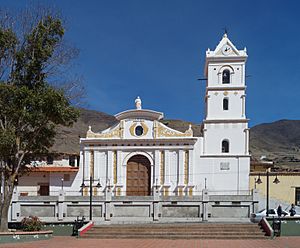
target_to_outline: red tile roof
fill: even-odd
[[[55,172],[78,172],[79,168],[77,167],[60,166],[45,166],[41,167],[32,167],[28,168],[29,170],[29,172],[50,172],[48,173]]]

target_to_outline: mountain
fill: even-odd
[[[282,120],[274,122],[262,124],[255,126],[250,129],[250,150],[253,159],[260,159],[260,157],[264,156],[272,160],[277,164],[281,166],[291,166],[300,165],[300,121],[296,120]],[[80,116],[77,122],[71,127],[58,127],[57,134],[54,146],[51,149],[52,152],[65,153],[79,153],[79,137],[85,137],[88,126],[92,126],[92,131],[101,131],[117,123],[117,121],[115,117],[105,113],[97,111],[84,109],[80,109]],[[180,120],[166,120],[168,119],[160,121],[164,124],[176,130],[183,132],[188,129],[190,123],[192,127],[195,136],[202,136],[202,125]]]
[[[300,165],[300,120],[281,120],[271,123],[266,123],[255,126],[250,129],[250,150],[254,158],[258,159],[262,156],[266,156],[268,158],[272,160],[277,164],[283,166],[287,166]]]
[[[81,107],[80,112],[80,116],[77,121],[72,127],[65,127],[59,126],[57,129],[57,133],[54,145],[51,149],[51,152],[60,153],[74,154],[78,154],[80,149],[79,144],[79,137],[86,137],[86,133],[90,125],[93,131],[101,131],[113,125],[117,120],[115,117],[105,113],[92,110],[82,109]]]

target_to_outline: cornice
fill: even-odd
[[[134,142],[135,143],[141,144],[141,143],[145,144],[145,145],[153,143],[151,144],[171,143],[176,143],[174,144],[181,143],[195,143],[198,139],[200,137],[194,138],[176,138],[166,139],[162,138],[156,139],[107,139],[87,138],[81,138],[80,141],[81,144],[122,144],[126,144],[130,143],[133,147]]]
[[[207,91],[222,91],[226,90],[227,91],[242,90],[246,90],[247,87],[245,86],[231,86],[233,87],[225,86],[224,87],[222,86],[213,87],[215,86],[211,87],[207,87],[206,90]]]
[[[204,124],[217,123],[248,123],[249,119],[221,119],[217,120],[215,119],[213,120],[204,120],[203,122]]]
[[[249,157],[250,159],[251,155],[242,155],[226,154],[208,154],[206,155],[200,155],[200,158],[216,158],[214,157],[223,158],[247,158]]]

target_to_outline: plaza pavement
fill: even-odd
[[[300,248],[300,237],[282,237],[272,240],[268,239],[252,240],[175,240],[153,239],[113,239],[78,239],[74,237],[54,237],[49,240],[10,244],[0,244],[0,248],[53,248],[95,248],[93,247],[102,248],[172,248],[235,248]]]

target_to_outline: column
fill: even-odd
[[[105,213],[105,221],[110,221],[111,219],[112,210],[112,206],[111,202],[112,196],[111,187],[106,187],[105,190],[105,211],[104,209]]]
[[[60,190],[59,192],[58,201],[58,220],[61,221],[63,220],[64,216],[64,207],[65,195],[64,190]]]
[[[164,174],[165,172],[164,178],[164,182],[166,185],[170,185],[170,152],[169,150],[165,150],[164,154],[165,158],[164,164],[165,166]]]
[[[210,94],[209,96],[207,92],[206,99],[206,119],[209,119],[210,117],[209,111],[210,107],[210,102],[209,104],[210,98]]]
[[[160,152],[159,150],[155,150],[154,153],[154,186],[159,185],[161,184],[160,179],[160,164],[161,166],[160,159]]]
[[[118,185],[121,185],[122,183],[122,159],[121,155],[122,153],[121,151],[117,151],[117,177]]]
[[[245,154],[248,155],[249,153],[249,128],[246,128],[245,131]]]
[[[217,76],[218,74],[218,84],[222,84],[222,73],[220,72],[218,72]]]
[[[89,180],[90,174],[90,151],[88,150],[84,150],[84,163],[83,161],[84,165],[83,163],[84,171],[84,180]]]
[[[189,185],[193,185],[194,183],[194,177],[193,179],[194,175],[193,170],[194,162],[193,164],[194,158],[194,150],[189,150],[188,153],[188,167],[189,165],[188,171],[189,175],[188,182]]]
[[[107,154],[108,153],[100,151],[102,152],[99,152],[98,165],[97,165],[98,167],[100,183],[101,183],[102,187],[104,187],[106,186],[107,176]]]
[[[203,155],[205,155],[206,151],[206,137],[205,139],[207,129],[203,128],[203,142],[202,147],[203,145],[202,149],[203,147]]]
[[[245,95],[243,95],[241,96],[242,100],[242,116],[240,117],[245,118]]]
[[[171,184],[170,181],[171,176],[170,173],[171,173],[170,168],[170,152],[169,150],[165,150],[164,153],[164,178],[163,195],[168,197],[170,192],[169,192]]]
[[[107,156],[107,182],[104,182],[107,184],[109,180],[111,186],[113,183],[113,151],[108,151]]]
[[[116,174],[117,178],[116,195],[120,196],[121,194],[122,196],[122,186],[123,188],[122,181],[122,160],[121,156],[122,152],[120,151],[116,151]]]
[[[204,189],[202,192],[202,221],[208,221],[208,206],[209,198],[209,194],[207,189]]]
[[[177,177],[178,186],[183,186],[184,184],[185,171],[184,171],[185,155],[185,151],[181,150],[179,150],[178,155],[178,172],[177,174],[178,178]]]
[[[98,180],[100,177],[99,162],[100,155],[99,151],[95,150],[94,153],[94,180],[95,180],[99,181]]]

